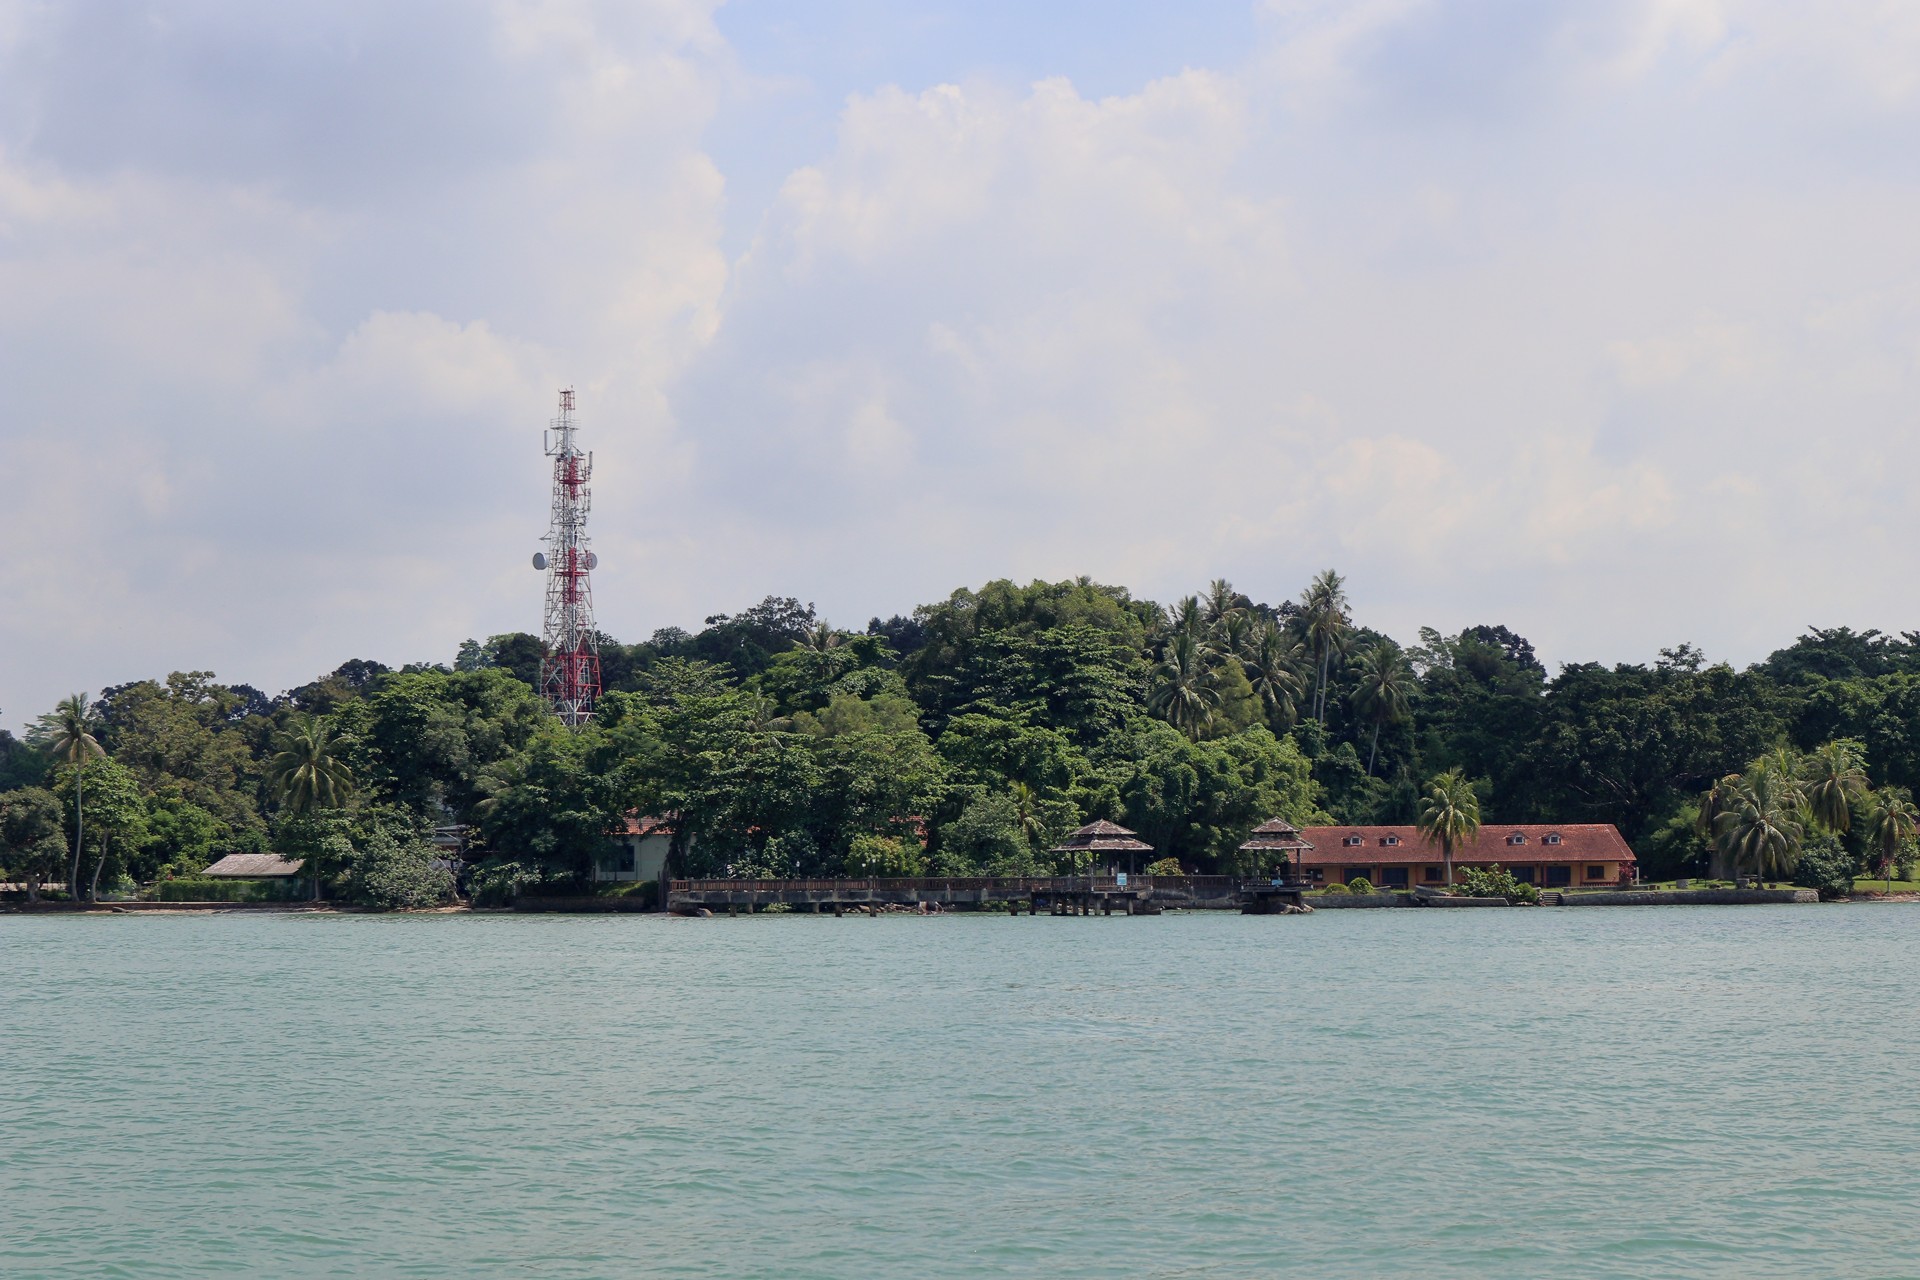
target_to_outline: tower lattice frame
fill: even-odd
[[[594,457],[577,446],[574,390],[560,391],[560,408],[545,435],[545,454],[554,460],[550,528],[543,540],[547,545],[544,629],[539,691],[563,722],[574,728],[589,722],[601,692],[600,669],[590,578],[598,559],[590,552],[585,527],[591,504],[590,482]]]

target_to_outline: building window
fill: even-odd
[[[1343,845],[1347,847],[1354,847],[1363,844],[1363,838],[1356,835],[1349,835],[1343,839]]]
[[[1526,837],[1520,833],[1515,833],[1507,837],[1506,843],[1510,846],[1519,846],[1526,844]]]
[[[1361,867],[1348,867],[1343,870],[1343,880],[1348,883],[1356,879],[1369,879],[1370,868]]]
[[[1546,885],[1550,887],[1562,887],[1570,885],[1572,877],[1570,867],[1564,866],[1551,866],[1545,869]]]
[[[1403,866],[1383,868],[1381,872],[1382,884],[1387,887],[1405,889],[1409,883],[1409,869]]]
[[[1441,883],[1444,879],[1444,866],[1427,866],[1422,869],[1422,883]]]
[[[1527,884],[1535,883],[1536,875],[1535,868],[1528,866],[1523,867],[1513,867],[1509,868],[1510,873],[1517,882]]]
[[[1586,867],[1585,878],[1590,881],[1601,880],[1605,878],[1605,866],[1590,864]]]
[[[1557,833],[1551,833],[1543,838],[1543,844],[1556,846],[1561,844],[1561,836]]]
[[[1397,835],[1388,835],[1381,838],[1380,843],[1383,846],[1396,846],[1400,843]]]

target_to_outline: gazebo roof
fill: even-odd
[[[1059,846],[1054,847],[1053,852],[1077,852],[1090,850],[1098,852],[1152,852],[1154,847],[1135,838],[1136,833],[1107,820],[1098,820],[1075,831]]]
[[[207,867],[201,874],[212,877],[259,878],[278,878],[295,876],[304,865],[304,859],[289,860],[273,854],[229,854]]]
[[[1301,838],[1298,828],[1280,818],[1273,818],[1254,829],[1249,840],[1238,847],[1242,851],[1283,851],[1288,852],[1313,850],[1314,846]]]

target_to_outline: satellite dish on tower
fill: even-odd
[[[587,568],[590,571],[597,569],[598,563],[597,554],[589,550],[586,559]]]
[[[532,566],[537,570],[544,571],[547,567],[547,557],[542,552],[536,552],[532,558]]]

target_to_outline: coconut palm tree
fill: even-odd
[[[839,647],[845,643],[846,635],[824,621],[819,621],[807,631],[801,643],[803,648],[817,652],[825,652]]]
[[[1243,612],[1238,603],[1238,596],[1228,581],[1223,578],[1212,580],[1205,594],[1203,608],[1205,622],[1217,625],[1230,617]]]
[[[1734,796],[1742,781],[1741,774],[1727,774],[1715,781],[1702,796],[1698,806],[1695,822],[1695,830],[1700,839],[1714,850],[1715,860],[1708,870],[1717,879],[1726,868],[1717,861],[1720,856],[1716,825],[1719,815],[1731,806]]]
[[[1367,772],[1371,775],[1377,753],[1378,736],[1383,725],[1397,723],[1406,718],[1411,700],[1418,688],[1414,674],[1399,646],[1389,639],[1382,638],[1361,654],[1358,660],[1359,682],[1352,696],[1354,711],[1373,722]]]
[[[1730,858],[1737,876],[1742,867],[1751,863],[1757,876],[1763,879],[1791,872],[1797,861],[1806,829],[1802,817],[1806,799],[1793,772],[1782,768],[1778,758],[1764,758],[1753,765],[1734,787],[1714,821],[1716,843]]]
[[[1875,793],[1867,822],[1868,843],[1879,855],[1890,893],[1892,869],[1902,847],[1914,838],[1920,819],[1920,812],[1904,790],[1889,787]]]
[[[75,770],[76,826],[68,888],[69,896],[77,900],[79,896],[78,877],[83,831],[83,792],[85,767],[88,760],[104,757],[105,751],[91,732],[95,723],[88,711],[86,693],[75,693],[60,701],[54,710],[39,717],[31,737],[35,744]]]
[[[1308,650],[1314,659],[1318,670],[1314,699],[1314,714],[1321,723],[1325,723],[1327,683],[1333,658],[1344,651],[1349,641],[1350,628],[1349,607],[1342,577],[1334,570],[1328,569],[1316,576],[1303,593],[1300,610]]]
[[[1170,630],[1176,634],[1182,634],[1197,638],[1203,635],[1205,630],[1204,611],[1197,596],[1188,596],[1181,599],[1174,608],[1169,619]]]
[[[1290,641],[1282,627],[1268,624],[1258,629],[1252,642],[1250,654],[1242,660],[1243,670],[1250,685],[1268,713],[1269,721],[1280,730],[1292,723],[1297,714],[1297,704],[1304,694],[1304,684],[1297,669],[1304,652],[1297,642]]]
[[[1431,780],[1419,814],[1418,827],[1421,833],[1440,846],[1445,864],[1446,883],[1449,888],[1453,885],[1453,859],[1456,849],[1476,838],[1481,826],[1478,799],[1469,780],[1456,769],[1440,774]]]
[[[1016,823],[1030,850],[1038,852],[1045,841],[1045,820],[1041,809],[1039,792],[1025,781],[1016,780],[1012,783],[1011,794],[1015,808]]]
[[[1844,834],[1849,830],[1852,806],[1866,797],[1869,785],[1859,745],[1843,739],[1828,742],[1807,755],[1801,763],[1800,777],[1808,814],[1816,824],[1832,834]]]
[[[335,736],[329,719],[301,712],[275,740],[276,753],[268,762],[267,781],[277,800],[290,813],[306,816],[316,811],[341,807],[353,789],[352,773],[339,753],[345,739]],[[317,855],[313,860],[313,898],[318,901],[320,890],[320,870]]]
[[[1206,638],[1207,647],[1223,659],[1241,660],[1249,656],[1261,627],[1260,620],[1243,610],[1234,610],[1213,624]]]
[[[1177,631],[1168,642],[1163,658],[1154,671],[1148,701],[1149,710],[1196,739],[1209,727],[1220,702],[1220,694],[1209,654],[1197,637],[1184,631]]]

